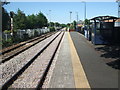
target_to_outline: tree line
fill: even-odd
[[[65,24],[61,24],[57,22],[49,22],[48,24],[48,20],[45,15],[41,12],[37,13],[39,14],[26,15],[23,11],[22,12],[19,8],[16,13],[12,12],[8,13],[4,8],[3,6],[2,9],[2,31],[9,30],[11,29],[10,23],[11,25],[11,18],[10,20],[11,16],[13,17],[13,21],[14,31],[16,31],[18,29],[34,29],[39,28],[46,27],[50,26],[48,27],[55,27],[53,26],[59,27],[63,27],[67,26]]]
[[[48,25],[48,21],[44,14],[41,12],[37,13],[39,14],[34,15],[34,14],[26,16],[24,12],[19,9],[18,8],[17,14],[15,14],[13,15],[14,19],[13,18],[14,24],[14,29],[33,29],[45,27]]]
[[[45,27],[63,27],[61,28],[66,27],[68,26],[65,24],[61,24],[57,22],[49,22],[48,24],[48,20],[45,15],[41,12],[37,13],[39,14],[26,15],[23,11],[22,12],[19,8],[16,13],[14,12],[12,12],[8,13],[3,6],[9,4],[8,2],[4,2],[3,4],[2,2],[2,31],[9,30],[10,32],[11,28],[11,17],[13,17],[13,27],[14,31],[18,30],[19,29],[33,29]]]
[[[26,16],[24,12],[19,9],[18,9],[17,13],[12,12],[13,16],[13,20],[14,30],[21,29],[34,29],[38,28],[47,27],[48,25],[48,21],[44,14],[41,12],[37,13],[39,14],[34,15],[34,14]],[[2,6],[2,31],[6,30],[10,30],[11,26],[10,28],[11,20],[10,22],[11,15],[8,13],[7,12]]]

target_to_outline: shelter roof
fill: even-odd
[[[112,16],[97,16],[99,17],[95,17],[89,20],[97,20],[102,21],[107,20],[111,20],[115,19],[115,20],[119,18]]]

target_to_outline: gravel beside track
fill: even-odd
[[[16,49],[16,48],[21,46],[27,43],[33,42],[34,41],[45,36],[49,34],[52,34],[53,32],[49,32],[51,33],[47,33],[42,35],[29,40],[22,42],[19,43],[5,48],[1,50],[0,51],[1,54],[4,54],[12,50]],[[56,32],[54,32],[54,33],[55,33]]]
[[[31,40],[29,40],[25,42],[23,42],[19,44],[14,46],[14,45],[10,47],[9,46],[7,51],[4,51],[7,49],[4,50],[3,48],[2,54],[0,56],[1,57],[3,58],[0,60],[0,64],[5,62],[9,60],[20,53],[28,49],[38,43],[47,38],[53,34],[56,32],[52,33],[46,34],[45,35],[35,38]]]
[[[44,90],[45,88],[49,88],[50,87],[49,84],[50,86],[50,82],[53,72],[53,71],[55,67],[56,62],[58,58],[58,56],[60,52],[59,53],[60,49],[60,48],[64,38],[66,37],[64,36],[63,35],[63,39],[62,39],[58,49],[53,60],[50,68],[48,72],[44,82],[42,86],[42,89]]]
[[[33,57],[41,50],[43,49],[41,48],[44,48],[51,40],[57,36],[60,32],[57,32],[57,33],[46,39],[35,45],[27,50],[12,58],[11,60],[0,65],[0,68],[2,68],[2,74],[0,76],[0,82],[1,80],[0,85],[1,86],[13,76],[14,76],[14,74],[18,72],[22,67],[28,63],[31,59]]]
[[[36,88],[38,86],[40,79],[41,79],[44,72],[46,68],[49,63],[52,56],[60,40],[63,33],[62,33],[50,44],[51,45],[46,48],[48,49],[44,49],[46,50],[39,56],[37,58],[25,71],[14,83],[9,87],[11,88]]]

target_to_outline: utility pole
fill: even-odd
[[[71,16],[72,12],[70,10],[70,24],[71,22]]]
[[[118,18],[120,18],[120,0],[115,1],[118,3]]]
[[[84,3],[84,22],[86,18],[86,2],[84,1],[81,2]],[[84,24],[85,26],[85,21]]]
[[[50,18],[49,23],[49,27],[51,27],[51,10],[49,10],[49,17],[50,15],[49,20]]]
[[[78,23],[78,12],[76,12],[77,21]]]

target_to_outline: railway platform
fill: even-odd
[[[4,90],[8,89],[19,88],[33,88],[37,89],[52,88],[50,89],[57,88],[62,88],[60,89],[69,88],[73,88],[71,89],[80,88],[83,90],[84,87],[88,90],[92,90],[102,88],[106,90],[106,89],[119,90],[118,88],[119,80],[119,69],[115,69],[109,66],[108,66],[106,62],[110,62],[111,61],[107,58],[101,56],[101,55],[90,42],[86,40],[86,39],[83,35],[79,33],[74,31],[70,32],[66,31],[58,31],[50,33],[49,33],[39,37],[34,38],[25,42],[17,44],[17,45],[9,47],[6,49],[2,51],[2,56],[1,54],[2,59],[0,61],[0,89]]]
[[[57,57],[53,62],[52,69],[50,69],[50,75],[49,73],[47,77],[48,77],[45,81],[45,85],[44,83],[43,88],[78,88],[97,89],[102,89],[100,88],[107,89],[111,89],[118,90],[118,70],[116,70],[106,65],[104,61],[101,59],[103,59],[98,52],[96,52],[91,43],[86,40],[80,33],[76,32],[65,32],[65,33],[56,57]],[[52,77],[49,77],[50,76]]]

